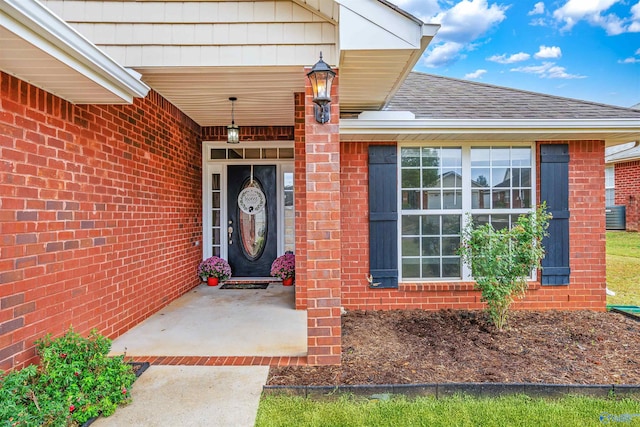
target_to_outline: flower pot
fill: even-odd
[[[283,279],[282,284],[285,286],[289,286],[293,285],[293,279],[294,278],[291,277]]]
[[[219,282],[219,278],[217,277],[208,277],[207,280],[207,284],[210,286],[217,286]]]

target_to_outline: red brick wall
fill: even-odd
[[[368,309],[379,310],[402,309],[419,309],[434,310],[446,308],[461,309],[482,309],[479,292],[474,290],[472,282],[401,283],[399,289],[369,289],[366,278],[369,268],[368,215],[368,143],[350,142],[341,144],[341,213],[342,231],[342,305],[347,309]],[[604,143],[588,141],[580,142],[570,141],[570,208],[571,212],[570,233],[570,243],[571,285],[550,287],[532,283],[525,299],[516,304],[514,308],[529,309],[586,309],[605,310],[605,255],[604,234],[605,228],[604,205]]]
[[[195,270],[202,255],[199,243],[202,233],[201,206],[201,166],[200,127],[155,92],[129,106],[74,105],[2,72],[0,87],[0,195],[0,369],[20,367],[34,360],[33,341],[47,333],[59,335],[71,326],[83,335],[93,328],[110,337],[118,336],[197,284]]]
[[[615,205],[626,205],[626,229],[630,231],[640,231],[640,161],[633,161],[629,162],[615,164]]]

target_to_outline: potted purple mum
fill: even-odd
[[[295,277],[295,256],[292,252],[288,251],[283,255],[275,259],[272,264],[270,272],[271,276],[281,278],[284,286],[291,286]]]
[[[229,263],[225,260],[217,256],[213,256],[202,261],[199,265],[197,271],[198,276],[204,281],[207,281],[209,286],[216,286],[221,281],[226,280],[231,277],[232,272]]]

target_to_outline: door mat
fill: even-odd
[[[243,290],[248,289],[266,289],[269,285],[269,283],[247,283],[245,284],[223,284],[220,289],[239,289]]]

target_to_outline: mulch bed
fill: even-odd
[[[412,310],[379,312],[369,311],[351,311],[342,317],[342,365],[315,367],[271,367],[268,385],[342,385],[365,384],[408,384],[462,382],[487,382],[573,384],[640,384],[640,323],[615,313],[584,311],[517,311],[510,314],[508,330],[498,331],[489,323],[486,314],[480,311],[445,310],[434,312]]]

